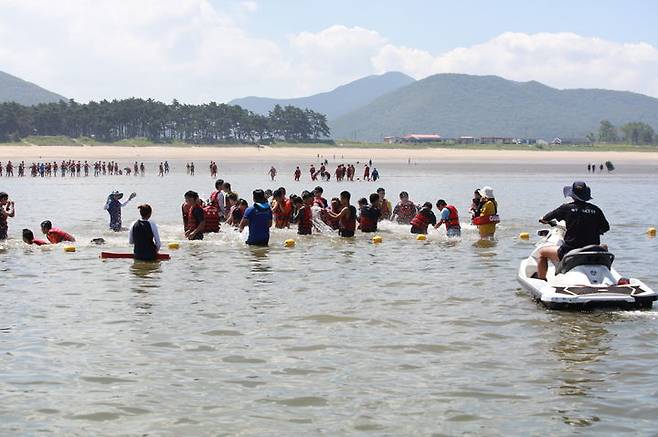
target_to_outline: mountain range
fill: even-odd
[[[583,139],[589,133],[598,131],[601,120],[608,120],[618,126],[627,122],[642,121],[658,129],[658,99],[635,93],[595,89],[555,89],[537,82],[515,82],[495,76],[475,76],[460,74],[437,74],[381,96],[360,108],[331,121],[332,135],[336,138],[381,141],[384,136],[397,136],[407,134],[437,133],[445,137],[474,136],[497,136],[551,139],[555,137],[574,139]]]
[[[416,80],[400,72],[389,72],[381,75],[373,75],[365,77],[341,86],[331,91],[300,98],[280,99],[257,97],[247,97],[233,100],[228,104],[237,105],[254,112],[265,115],[277,104],[283,106],[292,105],[303,109],[307,108],[325,114],[330,121],[368,104],[378,97],[413,83]]]
[[[401,73],[388,73],[381,76],[370,76],[325,93],[298,99],[270,99],[254,98],[240,99],[232,101],[256,112],[266,112],[275,104],[291,104],[327,114],[333,138],[366,141],[381,141],[386,136],[401,136],[407,134],[439,134],[446,139],[464,136],[500,136],[505,137],[583,139],[591,132],[597,132],[601,120],[608,120],[618,126],[628,122],[639,121],[646,122],[658,130],[658,99],[631,92],[596,89],[556,89],[535,81],[521,82],[507,80],[497,76],[480,76],[460,74],[438,74],[416,81]],[[372,86],[383,83],[391,86]]]
[[[35,105],[41,103],[48,103],[57,102],[61,100],[67,101],[68,99],[60,95],[47,90],[39,86],[16,77],[4,72],[0,71],[0,103],[5,102],[15,102],[24,105]]]

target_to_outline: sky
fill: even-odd
[[[500,76],[517,81],[535,80],[559,88],[602,88],[631,91],[658,97],[658,1],[642,0],[615,1],[609,0],[464,0],[458,1],[376,0],[0,0],[0,70],[11,74],[78,101],[135,97],[152,98],[167,102],[176,99],[185,103],[223,102],[250,95],[273,97],[297,97],[325,91],[364,76],[398,70],[418,79],[442,72]]]

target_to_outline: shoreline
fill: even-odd
[[[427,148],[364,148],[324,147],[320,148],[252,146],[224,146],[220,147],[204,146],[148,146],[106,145],[52,146],[17,144],[0,145],[0,161],[72,159],[77,160],[171,160],[208,160],[237,161],[252,160],[276,162],[314,162],[318,160],[318,156],[332,160],[347,161],[372,159],[381,162],[431,161],[519,163],[525,162],[568,163],[599,163],[607,161],[644,164],[658,163],[658,152],[642,151],[559,151]]]

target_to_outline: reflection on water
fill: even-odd
[[[150,434],[205,435],[215,433],[300,435],[321,433],[340,435],[369,431],[389,435],[418,435],[431,430],[443,435],[547,435],[572,435],[575,426],[586,426],[588,432],[650,434],[656,432],[655,395],[658,391],[657,312],[561,314],[544,310],[517,289],[516,268],[533,246],[516,238],[519,232],[533,232],[537,217],[562,202],[561,187],[580,175],[581,167],[450,164],[377,165],[387,178],[380,182],[392,196],[405,189],[418,202],[449,198],[465,215],[474,186],[490,185],[495,187],[503,218],[494,241],[480,240],[476,228],[464,223],[461,239],[448,239],[444,230],[430,230],[426,241],[417,241],[406,226],[381,223],[382,244],[373,244],[370,234],[344,240],[333,233],[308,237],[297,236],[296,229],[273,230],[269,248],[249,248],[244,242],[246,235],[227,227],[199,242],[186,242],[180,221],[182,194],[190,188],[208,197],[214,181],[204,176],[188,177],[180,163],[172,163],[178,173],[165,177],[40,180],[3,180],[4,188],[17,202],[19,215],[9,223],[11,237],[0,254],[0,433],[33,435],[43,429],[58,434]],[[604,239],[615,248],[617,268],[655,285],[656,241],[645,238],[646,203],[618,203],[629,192],[644,192],[644,198],[658,197],[658,177],[646,170],[588,177],[596,198],[612,223],[612,232]],[[180,242],[170,261],[155,263],[97,259],[101,250],[128,252],[127,234],[105,231],[107,218],[101,206],[112,189],[138,192],[138,200],[151,203],[163,242]],[[25,248],[15,231],[36,227],[45,217],[75,235],[78,240],[76,253],[65,253],[61,247]],[[263,174],[257,163],[219,163],[223,178],[244,194],[263,184]],[[327,197],[349,189],[353,199],[368,196],[377,186],[362,182],[352,183],[323,183]],[[295,192],[314,187],[310,182],[295,183],[284,175],[274,183]],[[131,206],[123,210],[125,225],[136,218],[137,210]],[[52,209],[52,198],[64,199],[70,208]],[[287,163],[273,163],[282,175],[293,174]],[[107,242],[101,247],[88,242],[99,235]],[[295,238],[296,247],[283,248],[284,240]]]
[[[565,397],[564,406],[573,405],[572,397],[584,397],[593,396],[592,392],[598,387],[604,386],[606,381],[603,373],[595,370],[594,365],[604,358],[610,350],[610,342],[613,336],[607,331],[607,326],[611,321],[609,316],[600,313],[582,314],[567,313],[554,316],[552,330],[555,339],[555,343],[551,350],[555,355],[560,364],[558,376],[559,385],[557,389],[558,394]],[[589,426],[600,421],[600,417],[587,415],[588,411],[583,411],[582,402],[568,409],[562,408],[558,410],[566,425]]]

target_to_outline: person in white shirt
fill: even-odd
[[[151,205],[146,204],[138,206],[141,218],[132,224],[129,237],[129,243],[134,245],[134,259],[145,261],[155,261],[161,245],[161,242],[158,229],[156,224],[150,220],[152,213]]]

